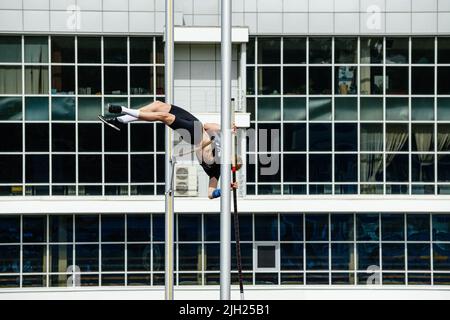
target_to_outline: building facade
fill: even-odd
[[[238,127],[238,150],[245,163],[238,176],[241,244],[245,286],[249,298],[450,298],[450,0],[234,0],[233,5],[233,36],[232,91]],[[164,298],[164,126],[152,123],[131,123],[126,132],[117,133],[104,127],[96,116],[106,114],[108,102],[138,108],[156,100],[164,101],[164,0],[5,0],[0,3],[0,134],[0,266],[0,297]],[[176,166],[175,298],[217,299],[219,295],[219,201],[206,199],[207,177],[189,155]],[[220,101],[220,0],[175,0],[175,104],[190,110],[204,121],[219,121]],[[232,245],[233,285],[237,280],[235,251]]]

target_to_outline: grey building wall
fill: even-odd
[[[450,0],[233,0],[233,25],[238,26],[248,26],[251,34],[445,34],[450,33]],[[122,33],[163,33],[165,0],[0,0],[0,32],[31,32]],[[220,26],[220,0],[175,0],[176,24],[187,26]]]

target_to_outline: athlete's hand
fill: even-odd
[[[232,183],[231,184],[231,189],[238,189],[238,182],[234,182]]]
[[[232,131],[235,135],[237,132],[237,127],[235,123],[233,123],[232,127]]]

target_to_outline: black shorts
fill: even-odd
[[[196,145],[200,144],[203,138],[203,126],[199,119],[187,111],[179,107],[172,105],[169,112],[175,116],[175,120],[169,127],[174,130],[180,130],[179,132],[185,141],[191,144]],[[187,132],[183,134],[182,130],[186,130]]]

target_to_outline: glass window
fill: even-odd
[[[74,155],[52,155],[52,183],[76,183],[76,170],[75,165],[76,159]]]
[[[76,215],[75,221],[76,231],[75,233],[76,237],[75,242],[99,242],[99,215]],[[96,250],[98,254],[98,246]]]
[[[78,123],[78,148],[80,152],[102,152],[101,126],[100,124],[84,123]]]
[[[248,43],[247,44],[247,64],[254,64],[255,62],[255,38],[250,38]]]
[[[153,63],[153,38],[149,37],[150,38],[140,37],[130,37],[130,63],[150,64]]]
[[[108,37],[104,39],[104,63],[119,64],[127,63],[127,38],[123,37]]]
[[[405,270],[405,244],[401,243],[402,244],[394,243],[396,244],[390,243],[382,243],[382,266],[383,270]]]
[[[407,154],[387,154],[386,157],[386,181],[395,182],[409,182],[409,158]]]
[[[258,38],[258,64],[279,64],[281,61],[281,43],[280,38]]]
[[[28,36],[24,38],[25,44],[25,63],[49,63],[48,44],[48,37],[32,36],[28,37]]]
[[[439,37],[438,40],[438,63],[450,63],[450,38],[446,37]]]
[[[430,121],[434,120],[434,99],[432,98],[412,98],[411,101],[411,119],[414,121]]]
[[[99,250],[98,243],[94,245],[76,245],[75,254],[75,264],[79,267],[81,272],[97,272],[99,269]]]
[[[101,95],[101,67],[92,67],[78,66],[78,94],[83,95]]]
[[[299,214],[280,214],[280,241],[303,241],[303,215]]]
[[[201,261],[202,255],[201,244],[179,244],[178,247],[179,248],[178,255],[178,270],[183,271],[201,271],[201,267],[202,263]]]
[[[7,120],[18,121],[22,120],[22,98],[20,97],[0,97],[0,120]]]
[[[130,141],[130,148],[132,152],[148,152],[154,150],[154,141],[153,143],[154,135],[154,125],[145,123],[141,124],[137,123],[130,126],[130,132],[131,136]],[[142,139],[142,137],[146,137],[146,139]]]
[[[448,98],[438,98],[437,101],[437,120],[450,120],[450,99]]]
[[[386,101],[386,120],[391,121],[405,121],[409,120],[409,102],[408,98],[387,98]]]
[[[358,42],[357,38],[335,38],[335,63],[343,64],[350,63],[352,64],[357,63],[357,54]]]
[[[124,95],[128,93],[127,68],[125,67],[104,67],[104,94],[111,95]]]
[[[50,245],[49,248],[49,272],[69,272],[69,267],[73,265],[73,245]],[[67,284],[67,280],[64,275],[60,275],[60,277],[64,277],[64,286],[68,285]]]
[[[47,66],[25,66],[25,94],[49,94],[49,71]]]
[[[382,232],[382,241],[404,241],[405,239],[404,231],[405,227],[404,222],[404,214],[381,214]]]
[[[27,243],[33,243],[44,242],[46,241],[47,227],[47,218],[44,216],[23,216],[23,241]]]
[[[163,41],[163,37],[155,37],[156,41],[156,63],[159,64],[163,64],[164,62],[165,56],[164,58],[165,50],[165,46]]]
[[[102,183],[102,159],[101,155],[78,155],[78,179],[80,183]]]
[[[430,214],[407,214],[407,241],[429,241],[430,237]]]
[[[111,129],[107,127],[105,128],[104,129],[104,145],[105,151],[110,152],[126,152],[128,149],[128,133],[126,130],[125,132],[121,131],[120,132],[116,130],[109,130]]]
[[[360,105],[360,111],[361,115],[360,116],[362,121],[382,121],[384,117],[383,116],[383,99],[381,98],[361,98]]]
[[[450,241],[450,215],[449,215],[434,214],[432,218],[433,228],[433,241]]]
[[[306,64],[306,38],[289,38],[283,38],[283,44],[284,64]],[[247,52],[249,51],[247,46]]]
[[[332,179],[332,159],[331,154],[310,154],[309,159],[309,178],[310,182],[330,182]]]
[[[102,115],[102,111],[101,98],[78,98],[78,120],[82,121],[97,120],[98,120],[98,115]]]
[[[59,152],[75,152],[75,124],[68,124],[52,123],[52,151]]]
[[[253,239],[253,224],[252,215],[246,214],[248,215],[241,215],[240,213],[239,218],[239,226],[240,232],[239,230],[241,241],[252,241]],[[235,242],[235,234],[234,225],[233,223],[231,227],[232,229],[231,236],[231,240]]]
[[[306,120],[306,99],[304,98],[284,98],[284,104],[283,108],[284,114],[284,120],[291,121],[302,121]]]
[[[325,244],[308,243],[306,246],[306,270],[329,270],[329,245]]]
[[[302,123],[284,123],[284,151],[306,151],[306,125]]]
[[[7,243],[20,243],[20,216],[2,216],[0,219],[0,243],[4,244]],[[2,255],[2,257],[8,257],[8,255]],[[0,272],[3,272],[2,268],[0,266]]]
[[[283,154],[284,164],[284,182],[306,182],[306,155],[302,154]]]
[[[149,67],[130,67],[130,93],[137,95],[144,95],[153,94],[153,84],[154,86],[153,77],[153,68]]]
[[[277,215],[268,214],[262,215],[258,214],[254,216],[255,222],[255,241],[278,241],[278,219]]]
[[[253,67],[248,67],[246,68],[246,72],[247,80],[246,78],[247,91],[247,95],[254,95],[255,93],[255,68]]]
[[[355,122],[358,118],[358,103],[357,98],[335,98],[335,120],[338,121],[346,121],[355,120]]]
[[[433,266],[434,270],[441,271],[446,271],[450,270],[450,244],[446,244],[438,243],[437,244],[433,244]]]
[[[78,37],[77,42],[78,40],[78,63],[101,63],[101,37]]]
[[[378,67],[360,66],[360,93],[363,95],[379,95],[383,94],[383,85],[384,81],[383,72],[383,67]]]
[[[26,123],[25,126],[25,145],[26,143],[25,151],[32,152],[49,151],[49,124],[42,124]]]
[[[306,241],[328,241],[328,227],[329,229],[328,220],[328,214],[307,214],[305,217],[305,223]]]
[[[8,259],[0,259],[0,273],[19,273],[20,271],[20,246],[12,246],[8,245],[10,246],[0,246],[0,255],[3,257],[8,257]],[[2,286],[3,288],[3,283]]]
[[[331,214],[331,241],[354,241],[354,219],[352,214]]]
[[[280,67],[258,67],[258,94],[267,95],[279,95],[281,92],[281,76]]]
[[[450,94],[450,83],[448,80],[450,77],[450,67],[438,67],[438,94]]]
[[[354,245],[346,243],[335,243],[331,245],[332,266],[330,267],[334,270],[355,270],[354,261]]]
[[[28,121],[49,121],[49,99],[46,97],[25,97],[25,119]]]
[[[128,266],[127,271],[151,271],[151,263],[150,256],[151,252],[150,248],[150,244],[127,244],[127,260]]]
[[[258,130],[258,152],[270,152],[274,151],[276,152],[280,151],[280,143],[281,133],[280,135],[281,128],[280,124],[276,124],[272,123],[269,124],[265,123],[260,123]]]
[[[19,66],[0,66],[0,94],[22,94],[22,68]],[[27,78],[27,73],[26,76],[26,81],[28,81]]]
[[[150,215],[127,215],[127,241],[130,242],[139,242],[137,241],[147,242],[151,240],[150,225],[151,227]]]
[[[23,267],[23,273],[37,273],[46,272],[47,266],[47,260],[46,262],[47,253],[46,246],[42,245],[24,245],[22,251],[23,259],[22,263]],[[46,286],[41,283],[39,286]],[[27,286],[26,283],[22,285]]]
[[[434,63],[435,59],[435,38],[412,38],[412,64],[430,64]]]
[[[403,95],[408,94],[409,90],[408,85],[409,87],[409,72],[408,67],[386,67],[386,93],[393,95]]]
[[[450,143],[449,139],[450,131],[450,125],[448,124],[439,124],[438,127],[438,142],[437,147],[438,145],[438,151],[449,151],[450,149]]]
[[[332,94],[332,67],[310,67],[309,72],[309,93],[315,95],[328,95]]]
[[[357,241],[379,241],[379,218],[378,214],[358,214],[356,222],[357,222],[356,229],[357,227]]]
[[[430,244],[419,244],[407,243],[408,257],[408,270],[431,270],[430,248]]]
[[[309,64],[330,64],[332,55],[332,38],[309,38],[309,51],[310,57]]]
[[[154,182],[154,155],[147,155],[131,155],[131,182],[134,183],[142,182],[143,183],[147,183]]]
[[[52,63],[75,63],[75,37],[56,36],[51,37],[52,59]]]
[[[66,121],[75,120],[75,99],[71,97],[58,97],[56,98],[52,98],[52,120]]]
[[[361,38],[361,64],[379,64],[383,63],[383,38]]]
[[[357,74],[357,67],[352,66],[350,67],[345,66],[335,67],[335,77],[336,77],[335,81],[336,91],[335,89],[336,94],[344,95],[351,94],[357,94],[358,91],[357,86],[358,79]]]
[[[386,64],[407,64],[409,61],[409,38],[386,38]]]
[[[25,160],[26,179],[25,183],[49,183],[49,155],[26,155]]]
[[[310,99],[309,108],[309,120],[312,121],[328,121],[332,120],[332,102],[331,98],[312,98]]]
[[[438,182],[449,182],[450,180],[450,156],[446,155],[439,155],[438,162]]]
[[[0,183],[22,183],[22,171],[23,173],[22,164],[22,155],[0,155]]]
[[[358,164],[358,158],[356,154],[335,154],[335,182],[357,182]]]
[[[413,67],[412,70],[411,82],[412,90],[411,94],[424,95],[433,95],[435,91],[435,75],[433,67]]]
[[[289,95],[302,95],[306,94],[306,67],[284,67],[284,94]]]
[[[366,270],[374,266],[380,266],[379,244],[369,243],[357,243],[357,254],[358,270]]]
[[[17,36],[2,36],[0,39],[0,63],[13,63],[15,62],[20,63],[22,60],[21,37]]]
[[[49,218],[49,224],[50,242],[73,242],[73,219],[72,215],[50,215]],[[71,252],[70,255],[71,257]]]
[[[69,66],[52,66],[52,94],[66,94],[75,95],[75,67]]]
[[[412,124],[412,151],[427,152],[434,151],[434,124]]]
[[[281,243],[280,246],[280,270],[303,270],[303,245],[298,243]]]
[[[309,147],[310,151],[331,151],[331,141],[332,137],[331,128],[331,124],[319,123],[310,123],[309,126]]]
[[[257,248],[257,268],[276,268],[276,246],[272,245],[259,245]]]
[[[105,183],[128,183],[128,159],[127,155],[105,155]]]
[[[386,151],[389,152],[408,151],[409,147],[408,143],[409,135],[409,130],[407,124],[386,124]]]
[[[122,215],[103,215],[101,218],[101,242],[121,242],[125,241],[125,217]]]
[[[412,182],[435,182],[435,173],[434,175],[435,170],[434,155],[426,154],[413,154],[412,157]]]
[[[22,124],[2,123],[0,126],[0,136],[5,137],[5,138],[0,140],[0,150],[3,152],[22,152]]]
[[[335,151],[357,151],[358,147],[357,148],[358,132],[358,127],[356,123],[352,124],[353,123],[335,123]]]

